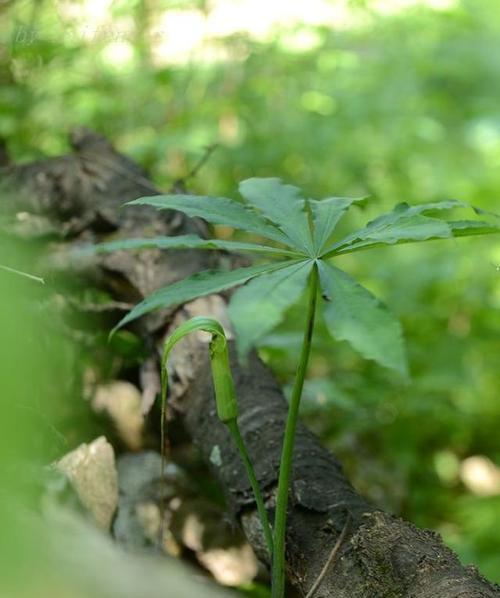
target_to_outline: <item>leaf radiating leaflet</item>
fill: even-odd
[[[192,300],[198,297],[222,291],[245,282],[257,275],[268,272],[288,266],[290,262],[277,262],[247,267],[234,270],[224,271],[210,270],[197,273],[189,277],[160,289],[147,297],[137,305],[119,322],[113,331],[146,314],[155,310],[181,304]]]
[[[295,302],[306,287],[308,276],[313,264],[312,260],[294,264],[274,272],[265,274],[253,279],[233,294],[229,307],[229,315],[235,328],[238,352],[243,359],[256,341],[272,329],[282,320],[285,310]]]
[[[294,248],[307,251],[310,255],[313,251],[313,242],[307,213],[305,200],[301,194],[301,190],[294,186],[284,184],[279,178],[251,178],[240,183],[239,188],[241,194],[249,203],[260,211],[280,228],[291,241]]]
[[[324,315],[328,329],[334,338],[347,341],[365,358],[374,360],[383,366],[396,370],[406,377],[407,365],[405,347],[400,323],[375,296],[344,272],[320,260],[319,265],[320,282],[323,292],[329,299],[325,304]]]
[[[84,256],[101,253],[108,253],[120,250],[135,250],[156,248],[163,249],[187,249],[218,250],[273,255],[285,257],[298,257],[301,255],[291,250],[269,247],[265,245],[235,241],[214,239],[205,240],[195,235],[182,235],[171,237],[159,237],[128,239],[119,239],[94,245],[90,245],[79,249],[73,253],[77,256]]]
[[[158,196],[143,197],[130,202],[125,205],[149,205],[161,209],[169,209],[181,211],[189,216],[201,218],[210,223],[224,225],[247,232],[256,234],[284,244],[289,244],[289,239],[276,227],[264,219],[252,209],[236,201],[222,197],[217,197],[190,195],[156,195]]]
[[[366,197],[354,198],[333,197],[320,200],[309,200],[309,204],[312,213],[314,228],[313,233],[314,243],[314,247],[317,252],[321,252],[324,246],[332,234],[337,224],[343,215],[353,203],[363,201]]]
[[[383,244],[394,244],[424,241],[432,239],[493,233],[498,232],[499,228],[496,224],[468,220],[458,221],[449,221],[423,215],[428,212],[468,207],[466,203],[453,200],[410,206],[406,204],[399,204],[392,212],[383,215],[368,223],[365,227],[354,232],[350,235],[332,246],[324,252],[324,257],[329,257],[338,253],[347,253]]]

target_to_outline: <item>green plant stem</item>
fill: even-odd
[[[163,548],[163,543],[166,506],[165,496],[166,494],[166,483],[165,479],[166,463],[166,446],[165,448],[166,438],[165,422],[166,416],[166,390],[162,390],[165,388],[166,368],[166,363],[161,370],[161,383],[162,387],[161,406],[160,436],[161,450],[160,483],[160,500],[159,504],[160,518],[160,523],[158,531],[158,546]]]
[[[272,566],[272,598],[283,598],[285,587],[285,552],[288,497],[292,466],[294,444],[300,404],[310,353],[316,310],[318,282],[318,270],[315,263],[308,284],[308,307],[306,323],[299,362],[287,416],[280,466],[274,526],[274,552]]]
[[[272,561],[274,553],[272,530],[259,485],[245,444],[240,432],[236,418],[225,422],[239,451],[247,473],[253,492],[266,543]]]

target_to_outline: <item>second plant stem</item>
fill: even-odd
[[[253,491],[262,528],[270,558],[272,561],[274,552],[272,530],[270,525],[265,505],[253,467],[249,457],[247,449],[240,432],[236,419],[225,422],[228,428],[238,449],[243,462]]]
[[[283,598],[285,587],[285,553],[288,498],[292,466],[295,435],[298,419],[300,403],[310,354],[317,302],[318,276],[318,270],[316,264],[310,274],[308,286],[308,304],[305,328],[301,351],[287,416],[280,466],[274,525],[274,549],[272,565],[272,598]]]

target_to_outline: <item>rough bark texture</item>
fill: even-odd
[[[335,456],[321,446],[318,440],[302,425],[297,434],[287,542],[287,564],[289,582],[305,594],[317,578],[347,520],[348,532],[338,555],[315,595],[319,598],[384,598],[397,597],[420,598],[487,598],[500,596],[500,588],[482,578],[473,567],[463,567],[454,553],[443,544],[438,534],[420,529],[369,504],[352,488]],[[172,212],[161,214],[146,207],[120,210],[124,201],[157,192],[153,185],[136,165],[116,152],[106,140],[88,131],[80,130],[74,133],[71,140],[74,151],[71,155],[20,166],[9,166],[0,171],[6,191],[2,194],[6,208],[37,215],[29,221],[42,233],[57,234],[62,240],[74,242],[97,240],[112,233],[114,238],[147,235],[203,233],[204,224]],[[222,458],[212,469],[227,496],[230,508],[240,520],[251,543],[265,560],[265,553],[250,489],[242,466],[225,429],[216,418],[205,342],[195,337],[176,354],[174,365],[178,374],[172,401],[208,463],[216,445]],[[241,426],[269,507],[272,512],[286,407],[282,392],[268,369],[254,355],[245,371],[233,362],[238,396],[242,410]],[[222,255],[185,251],[163,253],[152,250],[140,254],[123,252],[101,257],[84,269],[102,286],[112,290],[116,301],[109,309],[123,309],[123,304],[134,301],[157,288],[221,261]],[[210,298],[178,310],[143,318],[134,328],[150,340],[151,352],[154,359],[157,344],[171,324],[194,312],[211,310],[224,317],[224,302],[219,298]]]

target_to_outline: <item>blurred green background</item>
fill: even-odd
[[[188,172],[210,143],[220,146],[191,184],[193,191],[234,196],[238,181],[249,176],[279,176],[302,187],[312,196],[370,194],[372,207],[354,214],[342,226],[353,226],[400,201],[421,202],[454,197],[494,211],[500,207],[500,5],[498,0],[380,0],[292,2],[175,0],[59,1],[0,1],[0,137],[6,140],[13,160],[22,161],[69,152],[67,133],[72,126],[86,125],[109,136],[117,147],[147,168],[158,185],[164,188]],[[342,257],[342,265],[378,294],[404,322],[413,380],[407,385],[371,363],[360,360],[346,344],[333,345],[319,325],[303,415],[325,443],[338,453],[355,485],[378,504],[418,524],[438,530],[466,562],[472,562],[489,578],[500,582],[500,437],[500,240],[492,237],[384,249]],[[299,346],[303,312],[299,306],[263,344],[260,350],[285,387],[291,380]]]

